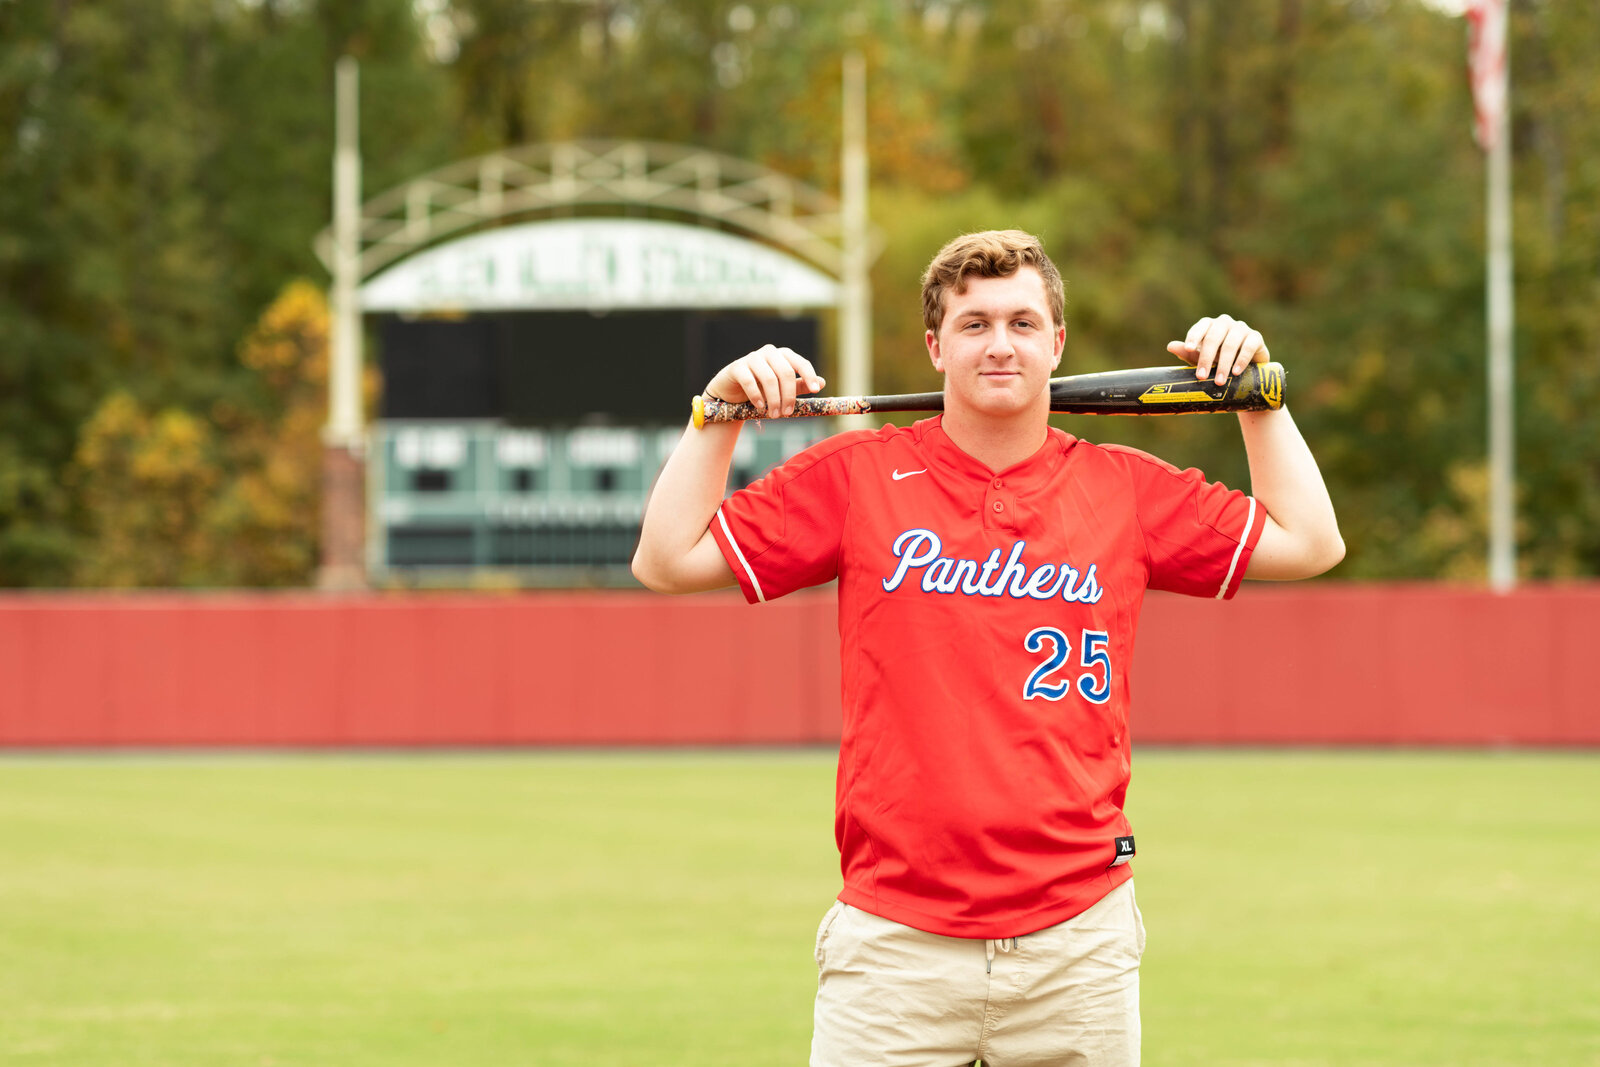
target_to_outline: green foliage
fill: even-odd
[[[207,551],[201,534],[204,514],[222,477],[215,438],[207,424],[178,407],[151,413],[125,391],[109,396],[84,426],[77,462],[81,473],[81,495],[92,518],[93,549],[81,558],[78,584],[113,587],[197,585],[203,583]]]
[[[241,343],[237,357],[253,388],[216,401],[204,420],[174,406],[152,415],[129,394],[118,391],[107,398],[84,427],[73,472],[90,522],[77,582],[97,586],[288,586],[308,584],[317,564],[320,506],[321,428],[326,420],[329,314],[320,289],[302,279],[287,286]],[[364,382],[369,407],[378,392],[375,371]]]
[[[316,567],[320,528],[321,427],[326,422],[329,316],[323,292],[304,280],[291,283],[267,310],[239,348],[240,363],[255,375],[259,389],[252,403],[237,405],[222,401],[212,410],[213,421],[225,430],[231,479],[210,505],[203,520],[214,584],[262,586],[307,585]],[[375,392],[376,376],[369,376],[369,393]]]
[[[143,535],[163,526],[123,513],[124,502],[93,479],[67,480],[76,460],[119,447],[103,435],[146,419],[151,429],[191,422],[209,452],[218,448],[211,410],[241,403],[257,386],[232,353],[249,324],[291,278],[314,272],[310,238],[326,223],[329,199],[332,59],[347,50],[360,54],[371,107],[363,133],[369,181],[390,183],[451,158],[448,80],[422,53],[410,2],[212,4],[146,0],[112,6],[22,0],[0,5],[0,278],[0,547],[0,585],[151,584],[213,580],[218,572],[203,561],[166,560],[170,545],[98,559],[113,524],[127,517]]]
[[[114,394],[153,422],[180,411],[204,426],[235,516],[272,510],[242,505],[240,471],[272,469],[315,480],[313,465],[273,466],[283,442],[227,424],[238,412],[261,411],[262,371],[232,358],[240,341],[293,277],[319,277],[310,242],[329,216],[333,59],[348,52],[362,59],[364,185],[371,194],[448,160],[520,142],[593,135],[698,143],[769,164],[827,189],[837,187],[840,57],[854,49],[867,56],[874,216],[887,241],[873,272],[878,389],[929,388],[916,288],[926,258],[957,230],[1014,225],[1040,231],[1068,280],[1068,371],[1155,362],[1196,317],[1225,310],[1258,325],[1290,372],[1291,403],[1327,474],[1350,550],[1339,574],[1365,578],[1482,577],[1484,549],[1483,156],[1471,142],[1464,23],[1419,0],[1178,0],[1109,4],[1086,0],[908,0],[864,5],[842,0],[265,0],[249,3],[135,0],[119,5],[0,2],[0,542],[0,585],[56,585],[106,572],[96,560],[111,500],[66,477]],[[1600,8],[1521,0],[1512,12],[1521,566],[1530,577],[1600,574],[1600,228]],[[1242,486],[1248,478],[1231,420],[1065,420],[1075,434],[1137,445]],[[300,568],[282,560],[200,568],[215,581],[280,582]],[[309,545],[311,510],[299,508],[302,533],[261,543]]]

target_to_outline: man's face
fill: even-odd
[[[946,294],[945,315],[937,331],[927,331],[925,338],[933,365],[945,376],[946,407],[992,416],[1016,415],[1046,404],[1047,382],[1061,360],[1065,330],[1053,323],[1043,279],[1035,268],[1026,266],[1003,278],[968,277],[965,292]]]

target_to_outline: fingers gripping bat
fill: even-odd
[[[1139,415],[1260,411],[1281,408],[1284,396],[1285,371],[1280,363],[1256,363],[1219,386],[1212,379],[1196,380],[1192,367],[1182,366],[1131,369],[1061,377],[1050,380],[1050,410],[1057,413]],[[828,416],[903,411],[942,411],[943,393],[928,393],[851,397],[797,397],[793,417]],[[732,403],[699,395],[693,402],[693,425],[773,417],[747,403]]]

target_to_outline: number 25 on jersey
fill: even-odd
[[[1048,680],[1066,664],[1073,646],[1064,632],[1055,627],[1041,626],[1030,631],[1024,640],[1025,649],[1030,653],[1048,652],[1047,656],[1026,679],[1023,692],[1024,699],[1062,700],[1069,695],[1073,687],[1071,679],[1052,682]],[[1092,703],[1103,704],[1108,700],[1111,692],[1112,668],[1108,647],[1108,632],[1084,629],[1081,633],[1080,664],[1085,670],[1075,681],[1080,696]]]

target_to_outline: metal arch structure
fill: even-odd
[[[661,211],[740,231],[796,254],[838,279],[847,275],[851,241],[840,202],[817,189],[759,164],[696,147],[645,141],[587,140],[523,146],[453,163],[399,185],[361,205],[356,228],[357,276],[364,280],[394,262],[447,238],[513,218],[558,215],[590,207],[639,208]],[[337,263],[333,227],[318,234],[315,251],[331,272]]]
[[[840,196],[836,199],[770,168],[702,148],[635,140],[586,140],[517,147],[454,163],[413,179],[362,204],[359,141],[359,71],[354,57],[342,56],[335,65],[335,136],[332,226],[316,236],[313,249],[332,275],[328,422],[324,425],[323,543],[318,585],[331,590],[365,585],[362,504],[367,440],[361,404],[361,284],[387,266],[459,235],[491,230],[504,220],[578,216],[593,207],[699,221],[704,228],[740,233],[802,259],[838,281],[838,389],[855,394],[871,393],[870,266],[884,243],[869,222],[865,63],[859,52],[843,57]]]

